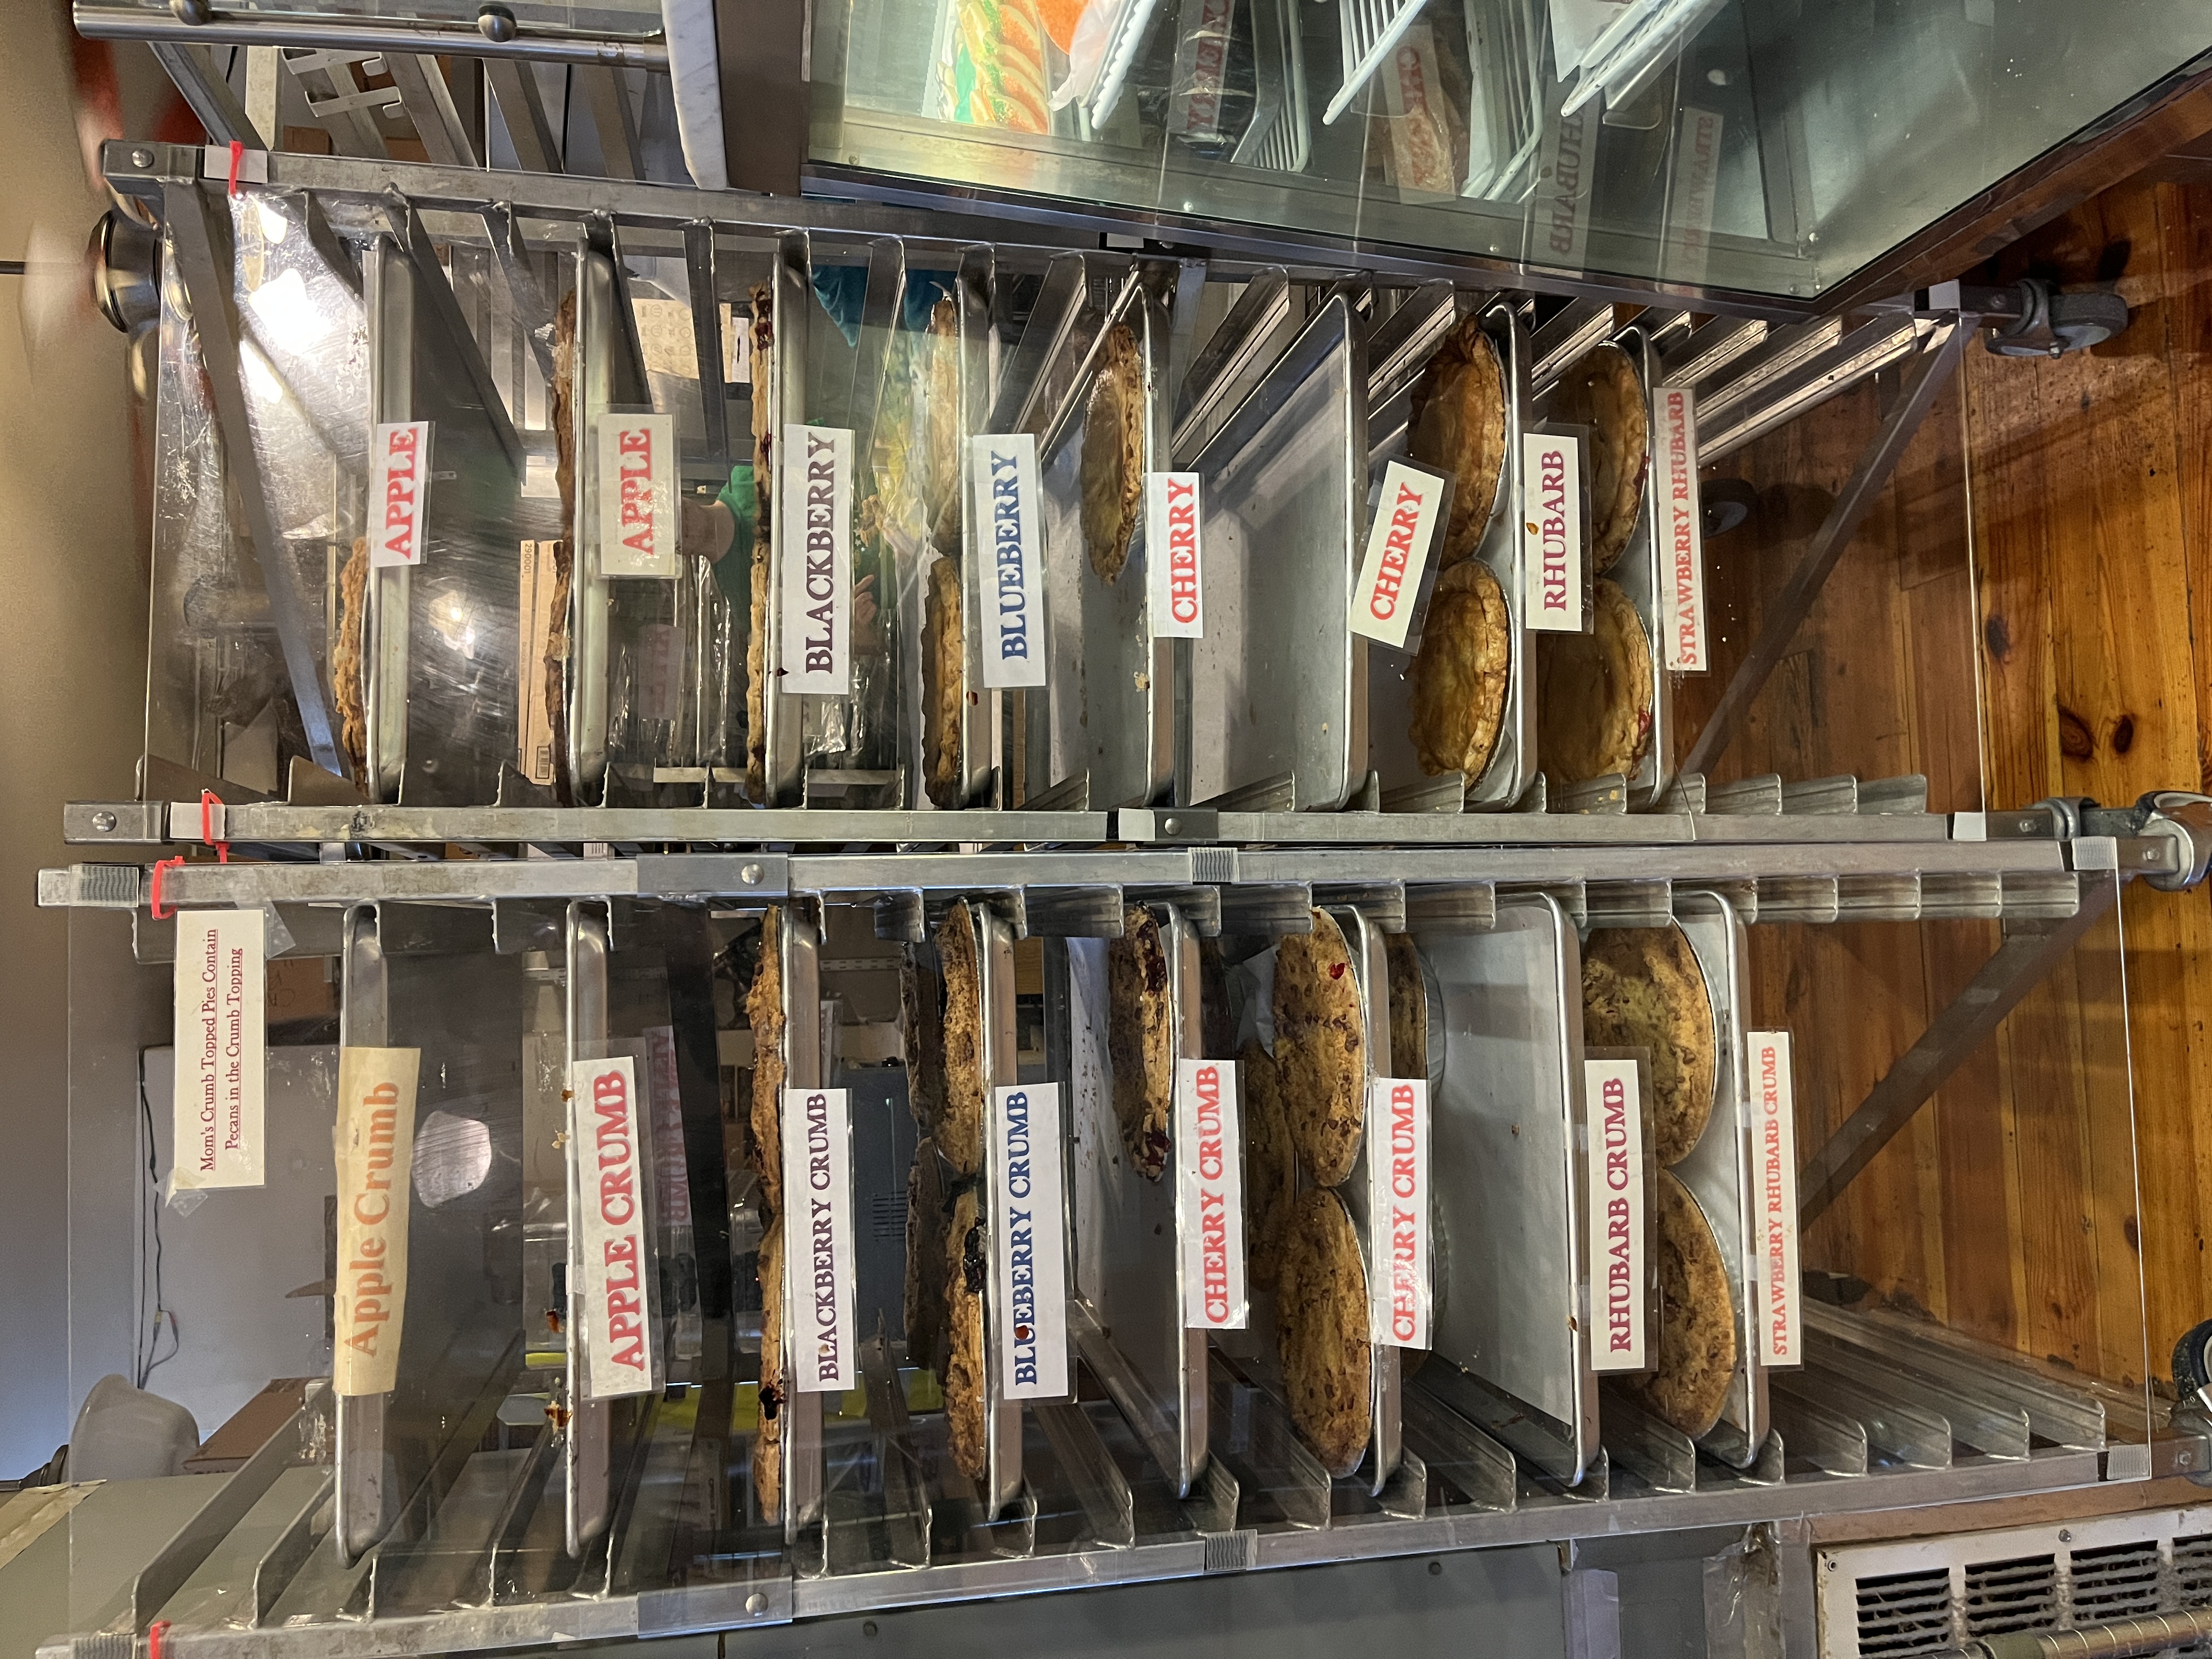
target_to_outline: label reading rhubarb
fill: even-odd
[[[1395,460],[1387,464],[1352,602],[1349,621],[1350,630],[1397,649],[1405,648],[1434,539],[1441,521],[1449,482],[1442,475]]]
[[[1697,466],[1697,434],[1694,393],[1686,387],[1658,387],[1653,393],[1652,428],[1654,455],[1658,474],[1656,532],[1662,544],[1664,596],[1661,609],[1666,667],[1679,672],[1708,672],[1705,606],[1702,565],[1702,528]]]
[[[1425,1079],[1378,1079],[1370,1084],[1367,1101],[1370,1332],[1373,1341],[1410,1348],[1429,1347],[1431,1312],[1428,1085]]]
[[[991,1191],[988,1225],[997,1293],[990,1333],[1000,1370],[1000,1397],[1008,1400],[1064,1398],[1069,1392],[1066,1322],[1066,1220],[1063,1200],[1061,1088],[1057,1083],[994,1088],[991,1095],[987,1159]]]
[[[655,1262],[648,1231],[647,1197],[652,1178],[641,1155],[636,1070],[633,1059],[625,1055],[570,1064],[569,1148],[573,1173],[571,1224],[577,1231],[574,1250],[578,1281],[571,1289],[579,1319],[571,1340],[580,1343],[583,1364],[578,1369],[583,1398],[599,1400],[653,1392],[660,1386],[654,1331]]]
[[[426,421],[378,424],[372,435],[372,465],[366,515],[372,568],[410,568],[422,562],[433,424]]]
[[[256,909],[178,912],[173,978],[174,1047],[173,1188],[179,1190],[263,1186],[265,1012],[264,912]]]
[[[1800,1365],[1803,1361],[1799,1268],[1791,1033],[1747,1032],[1748,1099],[1751,1109],[1758,1215],[1757,1266],[1764,1304],[1759,1340],[1760,1364],[1771,1367]]]
[[[1584,1063],[1588,1137],[1588,1254],[1589,1267],[1591,1367],[1598,1372],[1633,1372],[1646,1370],[1649,1265],[1645,1176],[1638,1066],[1633,1059],[1589,1059]]]
[[[786,1090],[782,1096],[783,1188],[787,1202],[785,1252],[790,1311],[787,1318],[793,1386],[799,1392],[838,1392],[861,1386],[855,1350],[857,1280],[850,1165],[849,1094],[845,1089]]]
[[[1178,1060],[1175,1127],[1177,1218],[1182,1268],[1183,1325],[1189,1329],[1235,1329],[1245,1327],[1248,1316],[1239,1102],[1236,1063],[1219,1060]]]
[[[610,413],[597,420],[598,523],[599,569],[605,576],[673,580],[677,575],[679,528],[676,498],[678,461],[672,417],[663,415]]]
[[[1200,475],[1190,472],[1154,472],[1146,475],[1146,552],[1149,610],[1153,636],[1198,638],[1204,636]]]
[[[1523,586],[1526,627],[1538,631],[1580,632],[1584,630],[1582,479],[1579,439],[1567,434],[1537,432],[1522,434],[1522,514],[1523,527]]]

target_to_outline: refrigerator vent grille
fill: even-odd
[[[1912,1659],[1937,1652],[1950,1644],[1952,1621],[1950,1572],[1945,1568],[1861,1580],[1858,1585],[1856,1653],[1869,1659]]]

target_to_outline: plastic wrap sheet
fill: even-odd
[[[236,507],[189,302],[165,231],[156,417],[148,754],[270,793],[282,790],[286,757],[307,750],[258,564]],[[246,401],[272,520],[307,593],[325,596],[317,666],[326,678],[339,633],[338,574],[360,531],[368,438],[369,357],[366,314],[352,281],[331,267],[309,234],[304,196],[244,191],[226,199],[235,252],[231,294],[238,310]]]

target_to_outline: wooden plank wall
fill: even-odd
[[[2070,283],[2114,280],[2136,312],[2126,335],[2061,361],[1997,359],[1975,347],[1913,445],[1716,776],[1927,774],[1935,810],[2021,805],[2063,793],[2124,803],[2154,787],[2203,787],[2212,659],[2194,641],[2212,626],[2212,191],[2145,181],[2118,188],[2036,234],[1990,271],[2002,280],[2032,269]],[[2194,1103],[2212,1101],[2212,1048],[2199,1040],[2212,998],[2212,918],[2204,899],[2140,890],[2124,903],[2128,1019],[2120,1019],[2118,927],[2108,924],[2018,1011],[1808,1237],[1807,1263],[1849,1272],[1962,1329],[2121,1381],[2163,1373],[2174,1338],[2212,1309],[2203,1231],[2212,1210],[2212,1124],[2197,1127]],[[1818,1145],[1987,957],[1997,937],[1989,924],[1945,922],[1913,928],[1873,923],[1753,930],[1753,1012],[1801,1033],[1801,1152]],[[1777,585],[1879,421],[1879,389],[1862,387],[1721,465],[1763,489],[1754,521],[1709,547],[1717,672],[1678,690],[1683,730],[1692,734],[1759,622],[1759,596]]]

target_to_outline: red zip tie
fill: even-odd
[[[204,789],[201,802],[203,842],[216,848],[219,863],[227,864],[230,860],[229,843],[226,841],[217,841],[213,826],[214,810],[222,803],[211,790]]]
[[[157,1620],[149,1625],[147,1634],[148,1639],[148,1659],[161,1659],[161,1650],[164,1638],[171,1626],[170,1620]]]
[[[240,193],[240,174],[245,146],[242,142],[233,140],[229,144],[228,194],[235,197]],[[153,1659],[158,1659],[157,1654]]]
[[[173,910],[165,911],[162,902],[162,890],[164,876],[167,869],[182,866],[185,861],[181,855],[172,859],[158,860],[153,865],[149,896],[149,907],[152,917],[156,921],[165,920],[174,914]]]

